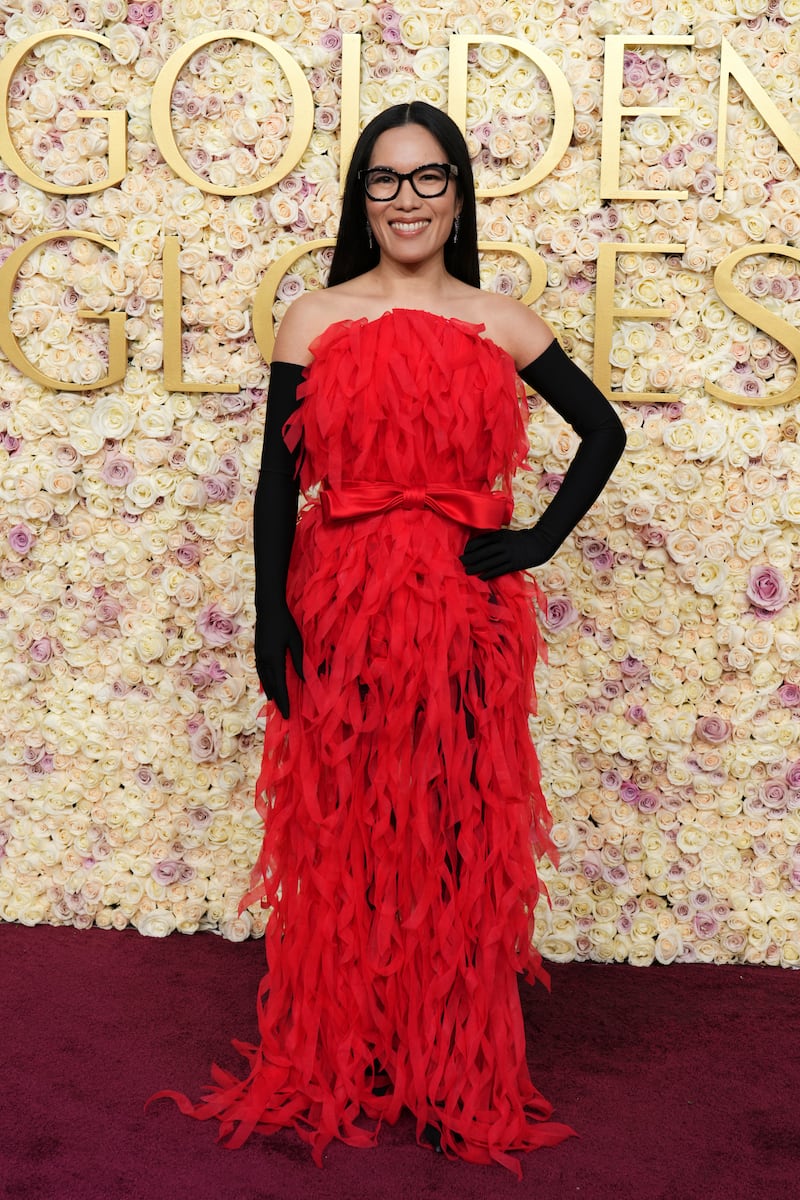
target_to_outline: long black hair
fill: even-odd
[[[441,145],[447,160],[457,167],[456,188],[462,203],[457,243],[450,233],[444,248],[444,267],[453,276],[474,287],[480,287],[475,197],[472,171],[466,142],[454,120],[423,100],[394,105],[379,114],[364,128],[356,144],[346,178],[339,229],[327,286],[339,284],[365,273],[377,265],[381,249],[375,244],[369,246],[363,186],[358,177],[359,171],[368,167],[375,143],[380,135],[388,129],[415,123],[428,130]]]

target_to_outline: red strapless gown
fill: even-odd
[[[270,701],[257,803],[265,824],[263,847],[243,907],[259,897],[272,911],[266,931],[267,970],[258,993],[260,1046],[233,1043],[250,1061],[244,1081],[213,1066],[214,1083],[198,1105],[171,1091],[185,1114],[219,1118],[227,1146],[240,1147],[250,1134],[292,1126],[311,1145],[316,1163],[333,1137],[358,1147],[375,1144],[382,1120],[394,1123],[405,1105],[416,1115],[418,1139],[427,1122],[441,1128],[443,1152],[477,1163],[499,1162],[521,1177],[520,1162],[507,1152],[557,1144],[574,1131],[548,1120],[553,1109],[529,1079],[516,974],[548,983],[539,954],[530,946],[539,884],[534,858],[554,852],[527,718],[534,704],[533,670],[542,643],[534,613],[535,585],[521,573],[486,582],[466,574],[458,558],[471,531],[427,507],[405,508],[333,522],[325,522],[317,498],[300,511],[287,595],[304,640],[305,684],[289,669],[290,719],[284,720]],[[505,490],[526,453],[524,390],[508,354],[481,334],[482,326],[417,310],[395,309],[378,318],[335,322],[314,342],[302,405],[290,423],[289,444],[303,436],[303,492],[323,478],[332,490],[351,480]],[[375,1059],[384,1067],[385,1095],[373,1094]]]

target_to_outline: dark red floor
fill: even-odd
[[[308,1148],[292,1131],[254,1139],[239,1151],[216,1145],[217,1124],[193,1122],[164,1100],[142,1111],[144,1099],[160,1087],[175,1087],[198,1098],[213,1059],[238,1071],[242,1061],[230,1047],[230,1037],[254,1038],[256,986],[264,968],[263,942],[231,943],[209,934],[148,940],[136,933],[0,924],[0,1196],[5,1200],[334,1200],[504,1200],[508,1198],[628,1200],[795,1200],[800,1192],[800,973],[757,967],[552,965],[552,994],[521,985],[532,1079],[555,1106],[555,1118],[576,1127],[582,1137],[523,1157],[523,1182],[501,1168],[453,1163],[416,1145],[411,1115],[384,1129],[379,1147],[363,1151],[335,1143],[326,1151],[323,1171],[311,1162]]]

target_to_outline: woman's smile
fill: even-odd
[[[430,223],[427,219],[412,221],[397,219],[399,220],[389,221],[389,225],[393,232],[401,236],[406,237],[414,236],[418,233],[427,228]]]

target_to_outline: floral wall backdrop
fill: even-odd
[[[9,80],[6,126],[24,163],[53,186],[47,191],[0,162],[0,259],[41,235],[63,230],[19,262],[8,328],[28,361],[66,387],[47,386],[0,357],[0,918],[136,929],[149,936],[211,928],[234,940],[263,932],[263,912],[236,914],[262,835],[252,802],[264,723],[252,655],[251,503],[258,469],[268,373],[251,327],[254,293],[269,267],[302,242],[335,236],[339,207],[343,34],[361,34],[360,123],[392,103],[419,97],[446,109],[451,34],[483,35],[469,50],[466,132],[481,189],[520,180],[544,153],[554,129],[554,100],[541,66],[501,36],[531,43],[565,76],[576,112],[570,144],[549,176],[514,194],[479,198],[480,238],[504,245],[481,256],[484,288],[524,296],[531,269],[508,243],[539,253],[548,285],[535,305],[588,372],[597,335],[597,254],[608,243],[641,243],[659,249],[618,254],[614,303],[661,308],[661,317],[614,320],[610,383],[619,393],[671,393],[670,402],[618,400],[629,435],[627,455],[597,505],[537,578],[548,596],[549,665],[537,675],[541,708],[534,727],[561,855],[560,869],[542,866],[552,902],[538,911],[538,945],[549,959],[800,963],[800,536],[800,405],[792,390],[798,365],[771,325],[734,312],[715,289],[714,268],[744,245],[755,251],[733,267],[733,286],[763,313],[798,324],[800,170],[757,104],[731,79],[721,185],[716,166],[721,51],[725,41],[798,134],[800,119],[793,101],[800,69],[800,0],[564,0],[399,0],[395,3],[225,0],[10,0],[1,13],[5,53],[42,30],[97,32],[108,46],[56,37],[33,48]],[[220,195],[181,178],[166,164],[153,135],[152,92],[167,59],[192,36],[220,32],[181,69],[172,97],[172,127],[180,154],[201,182],[224,189],[258,179],[278,164],[291,136],[294,100],[276,60],[231,31],[254,31],[282,46],[302,69],[314,98],[314,131],[300,162],[279,182],[248,195]],[[557,487],[577,443],[556,414],[532,400],[530,468],[517,479],[515,522],[531,522]],[[609,35],[648,39],[625,50],[621,104],[649,110],[620,120],[620,192],[649,191],[649,198],[600,196],[603,72]],[[179,239],[183,297],[182,391],[165,385],[164,239]],[[276,289],[275,319],[300,292],[325,285],[329,248],[297,257]],[[76,195],[108,172],[108,112],[127,111],[128,171],[115,185]],[[129,357],[123,379],[103,386],[110,350],[106,315],[123,312]]]

